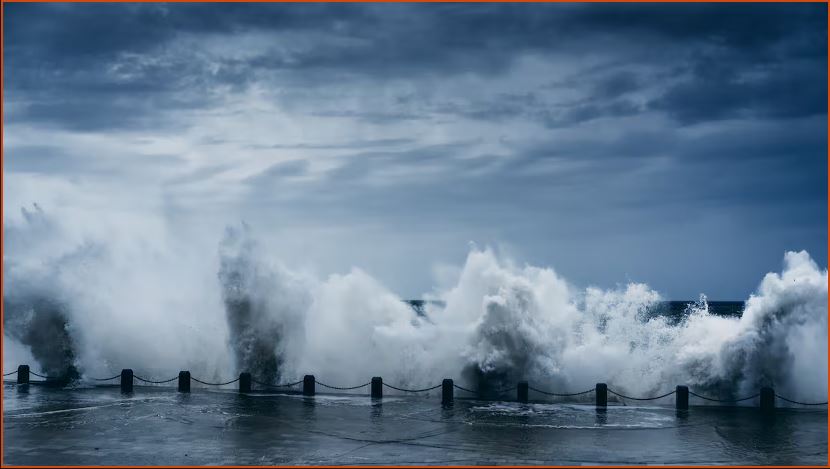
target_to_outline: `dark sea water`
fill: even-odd
[[[707,301],[709,313],[721,316],[730,317],[740,317],[743,311],[744,305],[744,301]],[[689,306],[699,304],[697,301],[669,301],[662,303],[658,309],[673,317],[678,317],[683,316]]]
[[[641,403],[609,396],[609,408],[597,410],[591,393],[583,397],[549,398],[531,391],[531,403],[521,404],[509,395],[500,400],[461,399],[458,390],[453,407],[442,407],[440,389],[417,395],[400,395],[385,387],[383,400],[374,400],[365,394],[321,394],[308,398],[295,393],[237,393],[236,384],[210,389],[193,382],[191,394],[178,393],[173,385],[136,386],[132,394],[122,394],[117,386],[48,387],[42,384],[19,386],[6,381],[3,388],[4,463],[16,465],[192,465],[221,464],[258,465],[506,464],[640,464],[823,465],[827,463],[827,412],[823,406],[800,409],[780,408],[770,415],[761,414],[756,398],[741,406],[711,405],[692,397],[690,410],[678,413],[674,408],[674,396]],[[647,317],[662,316],[679,323],[689,312],[689,301],[673,301],[643,312]],[[710,313],[738,318],[743,302],[708,302]],[[410,303],[423,315],[426,304]]]
[[[773,416],[763,416],[757,407],[693,406],[686,414],[675,411],[670,397],[651,406],[610,402],[607,410],[598,412],[591,402],[555,401],[528,403],[457,399],[451,408],[441,407],[439,389],[424,396],[385,396],[381,401],[358,395],[239,394],[231,388],[217,391],[194,387],[191,394],[176,393],[175,388],[158,386],[136,387],[132,395],[122,395],[117,386],[66,389],[6,384],[4,388],[4,463],[16,465],[82,465],[239,464],[244,465],[317,464],[585,464],[827,464],[827,414],[825,410],[777,409]]]
[[[688,315],[689,308],[693,306],[700,305],[700,301],[688,300],[683,301],[679,300],[661,302],[645,313],[649,316],[664,316],[670,318],[672,322],[676,322]],[[744,302],[740,301],[708,301],[707,304],[709,313],[726,317],[741,317],[744,306]],[[419,315],[425,315],[427,307],[431,304],[441,308],[444,304],[439,301],[411,300],[405,300]]]

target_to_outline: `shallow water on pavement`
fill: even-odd
[[[58,389],[34,385],[24,386],[4,385],[4,463],[18,465],[157,464],[317,464],[600,464],[607,463],[660,464],[827,464],[827,414],[825,410],[778,409],[773,417],[763,417],[756,407],[697,406],[680,415],[670,406],[636,406],[610,405],[606,411],[597,411],[592,404],[493,402],[457,399],[451,409],[440,406],[440,389],[425,396],[389,396],[380,401],[357,395],[320,395],[310,398],[292,394],[239,394],[234,390],[218,391],[196,388],[189,394],[176,393],[174,388],[156,386],[136,387],[133,395],[122,395],[117,387]]]

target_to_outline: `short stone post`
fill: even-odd
[[[687,386],[679,385],[676,388],[676,410],[688,410],[689,406],[689,390]]]
[[[120,389],[122,393],[133,393],[133,369],[122,369],[120,377]]]
[[[305,375],[303,381],[303,392],[302,390],[304,396],[315,396],[315,389],[316,381],[314,375]]]
[[[522,381],[518,383],[517,390],[517,398],[519,402],[524,403],[528,403],[528,381]]]
[[[247,372],[242,372],[239,377],[239,393],[250,393],[252,389],[252,379],[251,374]]]
[[[760,407],[763,412],[770,412],[774,411],[775,407],[775,393],[773,388],[769,387],[762,387],[760,391]]]
[[[607,407],[607,383],[597,383],[595,389],[596,407]]]
[[[191,375],[189,371],[180,371],[178,377],[178,392],[186,393],[190,393],[191,379]]]
[[[452,379],[444,379],[442,382],[442,405],[452,405],[454,397],[454,388]]]
[[[17,378],[17,384],[29,384],[30,378],[30,369],[28,365],[21,365],[18,367]]]
[[[371,380],[371,397],[374,398],[378,398],[378,399],[382,398],[382,377],[373,377]]]

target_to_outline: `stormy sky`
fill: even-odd
[[[14,224],[33,203],[65,223],[139,238],[163,232],[215,247],[225,225],[245,220],[277,256],[290,264],[308,264],[325,274],[361,267],[404,297],[418,297],[464,260],[471,243],[498,248],[521,263],[550,266],[577,285],[610,287],[630,281],[646,282],[669,298],[745,299],[766,272],[779,270],[784,251],[807,249],[820,265],[827,265],[827,5],[816,4],[4,4],[4,222]]]

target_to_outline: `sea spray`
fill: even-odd
[[[621,391],[644,396],[661,394],[681,383],[724,400],[755,394],[761,385],[771,385],[797,399],[820,400],[826,395],[827,299],[827,270],[820,270],[806,252],[787,253],[782,274],[769,273],[747,303],[742,318],[724,318],[709,313],[705,297],[690,309],[687,317],[675,325],[670,318],[651,314],[662,298],[643,284],[631,284],[616,290],[577,289],[550,270],[527,266],[519,268],[500,260],[491,250],[470,252],[458,285],[442,296],[447,308],[430,312],[440,326],[461,320],[475,325],[466,337],[456,337],[468,345],[464,352],[466,376],[478,379],[477,384],[492,387],[487,381],[514,382],[522,376],[543,388],[566,392],[588,389],[601,380]]]
[[[470,384],[488,389],[498,389],[522,379],[530,380],[541,388],[563,392],[588,389],[599,381],[618,382],[620,386],[643,388],[658,384],[662,379],[655,371],[655,359],[663,360],[658,349],[673,332],[661,317],[646,321],[643,314],[660,300],[659,295],[641,284],[632,284],[621,290],[580,289],[570,284],[551,269],[529,266],[517,267],[498,258],[493,251],[487,249],[470,251],[456,287],[439,296],[447,303],[445,309],[430,311],[439,327],[453,327],[460,333],[452,340],[466,345],[463,351],[465,377],[474,381]]]
[[[82,236],[73,235],[49,214],[36,210],[20,221],[6,223],[7,242],[4,260],[4,368],[27,362],[36,373],[61,376],[70,365],[77,369],[83,380],[113,376],[123,368],[133,368],[139,376],[159,379],[173,377],[182,369],[190,369],[196,376],[211,380],[223,379],[233,372],[232,356],[226,346],[227,328],[216,280],[216,257],[205,255],[204,249],[191,241],[181,242],[160,233],[147,237],[107,236],[103,233],[90,232]],[[27,336],[38,342],[27,348],[35,356],[40,346],[50,357],[34,356],[36,362],[23,361],[29,357],[9,354],[22,348]],[[48,310],[53,320],[47,328],[38,317]],[[61,366],[54,366],[53,354],[61,358]],[[64,344],[70,344],[71,353],[64,353]]]
[[[382,376],[388,382],[406,386],[428,382],[453,371],[445,362],[452,358],[438,352],[436,330],[426,319],[419,316],[412,308],[361,269],[353,269],[347,274],[330,276],[314,285],[312,302],[306,316],[304,344],[294,350],[297,376],[305,371],[316,375],[323,383],[353,385],[368,381],[373,376]]]
[[[32,357],[40,366],[40,371],[48,376],[60,377],[72,381],[79,376],[75,363],[75,345],[68,329],[68,320],[65,307],[48,296],[33,293],[8,300],[4,299],[5,316],[11,318],[6,321],[5,329],[9,331],[10,338],[28,347]]]
[[[3,301],[6,339],[12,341],[11,350],[16,349],[15,345],[24,345],[40,367],[33,372],[73,380],[79,376],[77,357],[80,340],[72,320],[74,288],[90,265],[103,255],[102,246],[91,242],[82,242],[66,251],[55,248],[60,244],[56,238],[63,234],[57,224],[47,217],[39,206],[35,205],[32,210],[22,209],[23,226],[12,226],[7,231],[7,240],[15,249],[15,255],[4,257],[3,275],[4,287]]]
[[[297,273],[277,262],[255,239],[249,227],[229,227],[211,256],[200,255],[202,246],[189,246],[169,239],[149,246],[112,239],[65,243],[61,252],[59,229],[49,236],[28,236],[29,248],[12,252],[4,261],[6,320],[6,354],[25,343],[42,369],[61,373],[74,366],[84,378],[104,376],[130,366],[140,375],[161,377],[184,368],[205,379],[225,379],[245,370],[266,381],[293,381],[310,372],[321,382],[342,387],[365,383],[372,375],[404,387],[426,387],[452,376],[460,385],[493,391],[524,378],[540,388],[560,392],[582,391],[601,381],[628,395],[656,395],[681,384],[724,400],[754,394],[761,385],[773,385],[782,395],[801,400],[823,400],[827,389],[827,271],[818,267],[806,252],[786,253],[783,271],[766,275],[738,319],[710,314],[705,298],[691,306],[680,321],[654,313],[664,299],[645,284],[627,284],[611,290],[573,286],[551,268],[520,266],[488,249],[472,248],[452,287],[431,293],[420,315],[377,280],[358,268],[321,278]],[[37,346],[57,343],[58,365]],[[32,234],[44,223],[27,223]],[[26,233],[26,226],[12,226],[19,233]]]
[[[255,380],[273,384],[280,379],[286,352],[292,339],[302,332],[302,318],[309,305],[309,287],[303,284],[302,279],[281,268],[268,266],[259,256],[260,250],[251,235],[249,227],[244,224],[240,227],[228,227],[220,246],[220,265],[218,275],[230,333],[229,344],[233,351],[237,369],[251,372]]]
[[[701,308],[690,315],[685,325],[687,335],[709,341],[705,347],[696,346],[686,336],[684,342],[688,349],[681,348],[678,361],[689,372],[687,381],[698,386],[718,389],[723,398],[752,395],[762,386],[774,386],[780,394],[808,401],[826,401],[827,365],[827,271],[819,268],[806,252],[788,252],[785,256],[783,273],[767,273],[756,292],[747,301],[741,319],[715,318]]]

